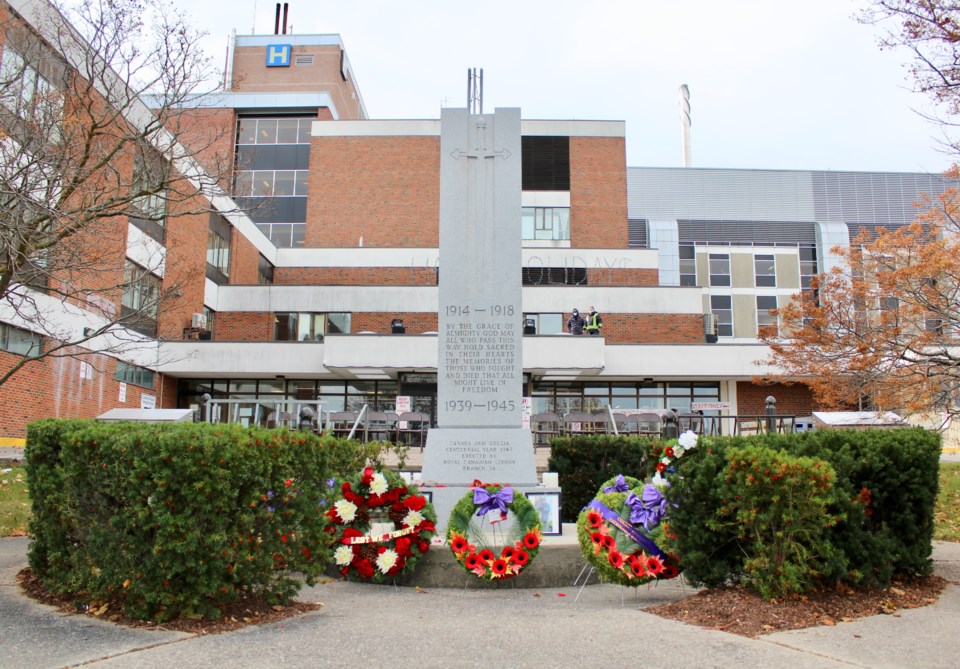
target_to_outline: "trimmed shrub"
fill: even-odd
[[[643,480],[647,475],[648,456],[655,448],[654,441],[646,438],[605,435],[554,438],[550,441],[552,452],[548,465],[551,471],[558,472],[562,493],[561,522],[576,522],[581,509],[592,500],[600,485],[617,474],[622,474]]]
[[[26,453],[28,482],[31,489],[34,517],[31,528],[34,538],[27,558],[34,572],[51,592],[81,596],[92,602],[119,601],[129,616],[162,620],[180,616],[219,616],[219,604],[257,593],[280,604],[298,591],[302,579],[311,585],[327,566],[328,540],[324,511],[332,493],[326,482],[335,474],[330,464],[354,463],[355,447],[307,433],[200,424],[159,425],[46,420],[29,425]]]

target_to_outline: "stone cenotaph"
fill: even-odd
[[[422,471],[423,480],[432,493],[440,524],[445,525],[451,508],[474,481],[510,483],[519,493],[538,484],[530,429],[522,428],[522,245],[520,225],[521,199],[521,124],[519,108],[499,108],[492,114],[471,114],[465,109],[443,109],[441,118],[440,209],[437,426],[428,432]]]

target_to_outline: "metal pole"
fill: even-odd
[[[777,413],[776,406],[776,398],[771,395],[766,398],[765,402],[766,424],[767,432],[771,433],[776,431],[776,417]]]

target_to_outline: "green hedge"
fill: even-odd
[[[644,480],[647,475],[648,455],[658,449],[658,441],[646,438],[604,435],[555,438],[551,440],[551,456],[549,460],[549,469],[558,473],[562,493],[561,522],[576,522],[581,509],[592,500],[600,485],[618,473]]]
[[[297,592],[303,579],[310,585],[324,570],[329,552],[323,512],[331,493],[326,481],[338,473],[355,468],[365,456],[358,445],[298,432],[200,424],[157,425],[69,420],[45,420],[29,425],[25,464],[33,504],[32,541],[28,557],[31,568],[50,591],[86,598],[86,602],[120,602],[129,616],[162,620],[178,616],[218,616],[218,605],[253,592],[280,603]]]
[[[678,506],[671,510],[670,526],[688,578],[694,583],[715,586],[738,580],[745,572],[745,561],[758,553],[739,525],[720,522],[730,493],[726,486],[730,450],[751,446],[822,461],[832,468],[837,477],[829,492],[824,518],[823,551],[815,558],[818,575],[826,581],[880,585],[888,583],[894,572],[929,574],[934,507],[938,487],[940,435],[919,429],[891,430],[818,430],[802,434],[702,439],[697,449],[677,462],[680,478],[674,477],[667,497]]]

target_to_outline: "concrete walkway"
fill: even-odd
[[[708,631],[645,613],[644,608],[683,597],[685,593],[677,582],[633,591],[613,586],[588,586],[576,602],[576,588],[524,589],[402,588],[339,582],[303,589],[299,599],[323,602],[324,608],[284,622],[210,636],[128,629],[85,616],[65,615],[24,597],[16,583],[15,574],[26,565],[27,538],[0,539],[0,666],[8,669],[70,666],[119,667],[285,667],[439,667],[711,667],[959,667],[960,656],[960,544],[938,543],[934,548],[935,570],[952,583],[936,605],[826,627],[773,634],[756,640],[716,631]]]

